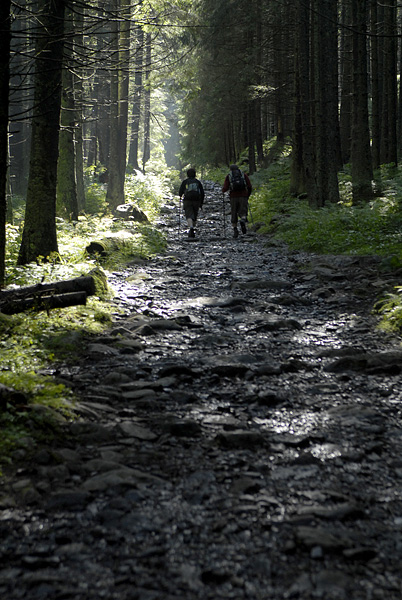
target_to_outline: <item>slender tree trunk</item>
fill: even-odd
[[[367,0],[352,0],[353,38],[353,111],[352,132],[351,163],[353,198],[354,202],[366,201],[372,198],[373,193],[372,188],[373,173],[370,143],[368,104],[367,57]]]
[[[120,27],[119,46],[119,115],[118,120],[119,140],[119,150],[118,154],[119,162],[119,176],[124,198],[124,190],[127,161],[128,120],[129,84],[130,54],[130,12],[131,0],[121,0],[121,7],[123,20]]]
[[[256,171],[255,148],[255,141],[256,137],[255,128],[255,105],[253,101],[249,101],[247,118],[248,148],[248,155],[249,173],[252,174]]]
[[[6,226],[7,203],[8,139],[8,117],[9,95],[9,70],[10,48],[11,35],[10,34],[10,18],[11,0],[3,0],[0,6],[0,27],[1,31],[0,42],[0,55],[2,59],[0,62],[0,288],[4,286],[5,276]]]
[[[299,95],[300,116],[296,116],[296,120],[299,124],[300,129],[297,138],[298,145],[292,160],[301,161],[296,170],[301,173],[301,182],[294,187],[299,191],[306,191],[311,206],[318,206],[319,202],[316,178],[315,137],[315,131],[313,119],[314,110],[313,110],[311,55],[311,49],[312,29],[310,19],[310,3],[303,0],[298,0],[297,11],[296,49],[298,70],[297,75],[298,84],[296,90]]]
[[[17,18],[12,20],[11,29],[11,52],[12,60],[10,66],[10,79],[11,99],[9,111],[9,131],[10,141],[9,145],[10,161],[10,185],[13,193],[17,195],[26,196],[29,167],[30,136],[31,132],[29,119],[31,115],[29,95],[24,91],[33,86],[33,78],[27,65],[26,58],[34,53],[33,37],[29,27],[29,17],[21,11]]]
[[[120,162],[119,153],[121,148],[119,124],[119,113],[120,109],[119,104],[119,44],[120,40],[119,31],[119,22],[117,18],[120,8],[121,0],[114,0],[114,6],[115,16],[112,23],[112,42],[111,46],[112,54],[111,68],[110,89],[110,119],[109,123],[110,131],[110,149],[108,165],[108,181],[106,199],[109,205],[112,210],[120,204],[124,204],[124,182],[121,181]]]
[[[350,29],[352,19],[351,16],[351,9],[350,0],[343,0],[341,16],[342,21],[340,61],[341,79],[341,95],[340,118],[340,132],[342,159],[343,164],[349,163],[350,159],[351,143],[352,109],[352,87],[353,65],[352,55],[353,49],[353,42],[352,33]]]
[[[402,36],[399,39],[399,68],[398,66],[399,74],[399,85],[398,108],[397,135],[398,143],[398,151],[400,155],[402,148]],[[399,16],[399,31],[402,31],[402,12]]]
[[[142,162],[143,166],[143,171],[145,174],[145,166],[151,156],[150,143],[150,129],[151,117],[150,110],[151,106],[150,102],[151,98],[151,89],[150,85],[151,63],[152,53],[151,38],[151,34],[147,32],[145,45],[146,47],[145,83],[144,104],[144,141],[143,158]]]
[[[34,261],[40,256],[45,258],[58,251],[55,215],[56,217],[56,195],[59,125],[61,102],[61,83],[63,52],[63,33],[65,0],[38,0],[40,18],[38,22],[36,54],[35,89],[30,164],[24,227],[18,260],[18,264],[24,264]]]
[[[293,136],[292,157],[290,175],[290,190],[292,194],[297,196],[305,191],[304,173],[303,166],[303,145],[302,122],[301,104],[302,102],[300,90],[300,50],[295,42],[295,77],[294,100],[294,115]]]
[[[256,0],[256,14],[255,25],[256,29],[255,33],[256,45],[256,77],[257,85],[261,86],[262,82],[261,70],[262,68],[262,40],[263,36],[262,19],[263,12],[262,7],[262,0]],[[262,100],[259,92],[255,102],[256,143],[257,156],[259,164],[262,164],[264,160],[263,135],[262,130]]]
[[[134,67],[135,71],[134,78],[133,103],[132,110],[132,115],[131,138],[129,152],[129,158],[128,163],[136,170],[141,170],[138,162],[139,140],[140,129],[141,107],[141,102],[143,91],[143,65],[144,43],[144,32],[141,25],[137,25],[136,30],[136,45],[134,57]]]
[[[83,69],[76,69],[77,73],[73,78],[75,97],[75,161],[76,183],[78,211],[80,212],[85,211],[86,205],[84,179],[84,144],[83,133],[84,111]],[[84,48],[83,30],[84,20],[83,10],[81,9],[74,14],[74,21],[76,34],[74,37],[74,45],[79,48]]]
[[[372,107],[371,111],[372,135],[372,156],[373,168],[376,169],[380,166],[381,161],[380,157],[381,137],[381,107],[380,84],[379,59],[379,32],[380,30],[378,20],[378,0],[371,0],[370,4],[371,42],[371,85]]]
[[[383,71],[384,75],[383,98],[383,104],[381,134],[381,154],[380,159],[382,164],[397,164],[397,138],[396,133],[397,111],[397,50],[396,37],[397,33],[396,20],[396,10],[397,12],[396,0],[383,0],[384,14],[384,28],[383,51],[384,60]]]
[[[337,93],[338,86],[334,84],[334,70],[336,73],[337,57],[337,39],[335,26],[337,15],[337,6],[335,0],[320,0],[316,7],[316,37],[315,65],[316,131],[316,157],[317,179],[321,207],[327,202],[339,202],[339,196],[337,170],[339,166],[338,159],[337,144],[338,140]]]
[[[76,221],[78,218],[78,207],[76,181],[75,143],[74,136],[76,110],[74,96],[74,88],[72,68],[73,48],[73,14],[70,8],[66,8],[65,17],[65,31],[67,35],[67,40],[64,46],[64,61],[62,77],[62,95],[61,128],[59,139],[59,152],[57,176],[57,207],[61,214],[66,214],[67,218]]]

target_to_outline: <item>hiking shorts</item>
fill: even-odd
[[[242,219],[247,220],[248,210],[248,196],[241,196],[237,197],[230,197],[231,211],[231,222],[233,226],[236,226],[238,222],[238,219]]]
[[[195,223],[197,219],[199,210],[202,204],[201,200],[188,200],[184,199],[183,204],[185,216],[186,219],[192,219]]]

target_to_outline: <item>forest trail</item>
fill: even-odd
[[[169,239],[167,254],[112,274],[116,297],[116,320],[108,333],[90,340],[85,360],[61,370],[57,377],[72,386],[79,398],[80,420],[67,426],[64,445],[40,449],[31,463],[0,482],[0,597],[9,600],[171,600],[266,599],[401,600],[402,458],[401,385],[402,353],[399,340],[379,333],[370,307],[379,290],[389,282],[379,273],[377,260],[367,257],[321,257],[287,251],[252,232],[233,240],[230,226],[223,227],[223,206],[218,187],[210,185],[195,242],[188,242],[174,202],[168,200],[159,224]]]

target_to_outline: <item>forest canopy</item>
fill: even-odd
[[[350,169],[354,204],[366,203],[374,197],[374,171],[382,165],[398,165],[402,134],[401,52],[402,12],[396,0],[238,0],[168,0],[2,0],[0,11],[0,271],[0,285],[4,284],[6,229],[20,210],[22,231],[18,263],[22,265],[59,253],[56,224],[58,217],[74,223],[81,215],[100,208],[94,199],[100,187],[106,194],[102,210],[112,211],[125,202],[127,177],[183,171],[190,164],[197,168],[218,167],[238,160],[251,175],[272,162],[269,139],[291,147],[290,187],[295,200],[304,196],[314,209],[339,202],[339,172]]]

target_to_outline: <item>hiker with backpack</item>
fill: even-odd
[[[196,173],[195,169],[191,168],[187,170],[187,178],[182,181],[179,191],[180,198],[183,198],[183,206],[186,219],[189,227],[188,238],[195,238],[195,234],[194,230],[198,216],[199,209],[202,208],[204,201],[204,190],[201,182],[196,177]]]
[[[252,184],[247,174],[241,171],[237,165],[234,164],[230,166],[230,171],[226,177],[222,190],[223,195],[229,190],[230,203],[231,205],[231,223],[233,227],[234,234],[234,238],[238,238],[239,234],[237,225],[239,220],[242,233],[244,234],[248,231],[246,226],[248,211],[248,199],[252,191]]]

